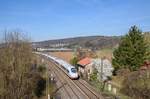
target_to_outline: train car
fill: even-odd
[[[79,77],[77,71],[77,69],[73,66],[64,61],[60,59],[57,60],[57,61],[60,66],[64,69],[66,74],[72,79],[78,79]]]
[[[72,79],[78,79],[79,78],[76,68],[63,60],[58,58],[55,58],[55,60],[57,63],[58,64],[62,67],[67,75]]]
[[[37,53],[35,54],[39,54],[46,57],[47,58],[53,61],[57,64],[60,65],[67,75],[72,79],[78,79],[79,77],[78,73],[76,68],[70,64],[59,58],[51,56],[47,54],[43,53]]]
[[[77,71],[77,69],[75,67],[71,66],[69,66],[66,71],[68,75],[71,79],[78,79],[79,77]]]

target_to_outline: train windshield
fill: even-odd
[[[75,73],[78,71],[74,68],[71,68],[71,70],[74,74]]]

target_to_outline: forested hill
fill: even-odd
[[[80,37],[68,38],[62,39],[50,40],[38,42],[34,42],[33,44],[37,47],[46,47],[44,48],[55,47],[53,48],[60,47],[58,48],[63,47],[72,48],[76,47],[89,48],[95,49],[108,48],[112,48],[119,44],[121,36],[83,36],[85,37]],[[150,32],[144,32],[144,34],[146,41],[150,42]]]
[[[35,45],[39,47],[62,47],[60,46],[71,48],[75,47],[90,48],[98,49],[103,48],[111,48],[115,46],[119,43],[120,39],[120,37],[116,36],[83,36],[85,37],[80,37],[68,38],[64,39],[50,40],[38,42],[34,42],[34,46]]]

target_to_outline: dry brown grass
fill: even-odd
[[[111,61],[112,60],[113,50],[111,49],[103,49],[101,50],[96,52],[98,57],[101,58],[105,57]]]
[[[74,52],[51,52],[47,53],[49,54],[56,57],[60,58],[68,62],[70,62],[70,61],[73,57],[74,56]]]
[[[49,54],[56,57],[60,58],[68,62],[70,62],[70,61],[73,57],[74,56],[74,52],[48,52],[48,54]],[[112,60],[112,56],[113,50],[111,49],[103,49],[101,50],[96,52],[97,56],[100,58],[101,58],[105,57],[111,61]]]

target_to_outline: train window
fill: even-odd
[[[71,70],[74,74],[75,73],[78,71],[74,68],[71,68]]]

